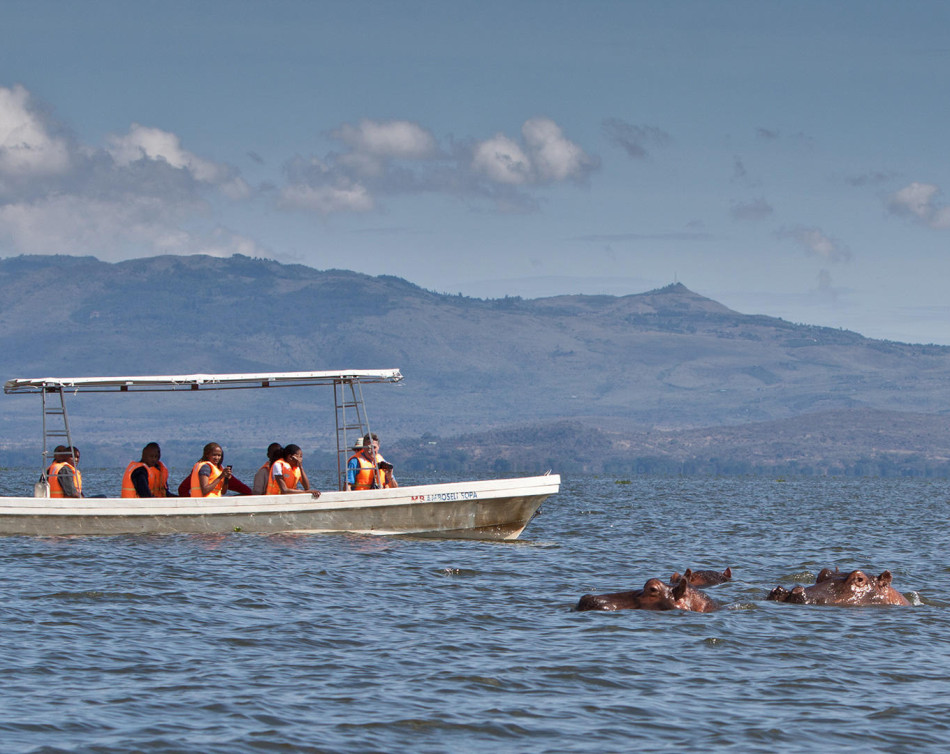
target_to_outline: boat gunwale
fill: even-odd
[[[538,476],[466,481],[359,491],[328,491],[316,499],[308,492],[279,495],[228,496],[217,498],[170,497],[166,498],[49,498],[26,496],[0,496],[0,515],[79,516],[126,516],[130,517],[186,515],[191,516],[316,511],[381,507],[395,507],[444,502],[474,502],[511,497],[549,496],[559,491],[560,475],[547,474]],[[474,497],[448,497],[468,493]],[[445,500],[437,499],[444,494]]]

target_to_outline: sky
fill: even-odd
[[[950,3],[929,1],[641,2],[637,0],[428,2],[182,0],[97,1],[4,0],[0,7],[0,256],[65,253],[115,261],[167,254],[247,255],[303,265],[399,276],[435,292],[483,297],[642,293],[677,281],[740,312],[850,330],[885,340],[950,345],[950,85]]]

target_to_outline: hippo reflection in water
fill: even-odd
[[[668,610],[676,609],[700,612],[711,612],[719,607],[718,603],[703,592],[693,588],[685,578],[680,579],[676,585],[668,584],[657,578],[651,578],[644,584],[643,589],[598,595],[588,594],[581,597],[575,609],[579,611],[599,610],[604,611],[611,611],[629,609]]]
[[[698,570],[694,571],[687,568],[684,574],[674,573],[671,577],[669,582],[672,586],[679,582],[681,578],[685,578],[691,586],[696,586],[700,587],[720,584],[730,580],[732,575],[731,568],[727,567],[724,571],[720,572],[711,570]]]
[[[814,585],[806,587],[797,585],[790,591],[779,585],[769,593],[767,600],[801,604],[851,606],[890,605],[899,605],[906,606],[911,604],[898,590],[891,586],[892,574],[886,570],[873,580],[862,571],[856,569],[848,574],[826,568],[819,573]]]

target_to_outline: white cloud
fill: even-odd
[[[184,230],[182,226],[195,212],[189,203],[174,204],[155,197],[125,197],[120,200],[91,198],[78,195],[57,195],[34,201],[0,206],[0,234],[14,239],[16,247],[23,254],[76,254],[93,253],[102,260],[115,260],[160,254],[189,254],[202,253],[225,257],[239,252],[251,256],[267,255],[250,239],[220,228],[204,233]]]
[[[310,210],[324,215],[339,212],[364,212],[372,210],[375,205],[373,198],[364,186],[357,184],[345,187],[321,186],[313,186],[299,183],[286,187],[281,193],[281,205],[289,209]]]
[[[821,229],[812,227],[797,227],[778,231],[776,235],[780,238],[792,240],[809,253],[820,257],[827,261],[833,262],[844,261],[850,259],[850,250],[840,242],[824,233]]]
[[[474,171],[498,183],[514,185],[534,184],[583,179],[597,164],[578,145],[564,137],[562,129],[551,119],[538,117],[530,119],[522,125],[524,148],[505,134],[497,134],[491,139],[477,143],[473,151],[472,166]]]
[[[531,173],[531,166],[527,156],[517,143],[502,134],[498,134],[491,139],[478,143],[473,151],[472,166],[475,171],[484,175],[493,181],[506,184],[522,184],[529,181]]]
[[[909,215],[932,228],[941,229],[950,227],[950,206],[937,202],[936,198],[941,194],[939,186],[918,182],[913,182],[890,196],[888,202],[889,211],[897,215]]]
[[[253,241],[231,233],[209,230],[209,198],[217,194],[232,202],[250,197],[251,189],[232,167],[207,160],[184,148],[177,134],[133,123],[127,134],[108,136],[105,149],[74,143],[58,134],[58,128],[31,99],[29,92],[21,86],[10,88],[0,87],[0,231],[6,253],[55,253],[94,254],[104,259],[120,259],[163,253],[233,253],[254,247]]]
[[[3,177],[24,177],[62,174],[70,168],[70,157],[68,144],[63,138],[52,135],[47,125],[34,108],[28,91],[19,84],[11,88],[0,87],[0,188],[3,188]]]
[[[214,184],[224,180],[228,173],[227,169],[212,162],[201,158],[182,148],[179,137],[173,133],[133,123],[128,134],[123,136],[113,135],[108,138],[107,150],[118,166],[125,167],[136,161],[144,159],[165,162],[175,168],[186,170],[198,181]]]
[[[376,209],[385,197],[424,193],[443,194],[465,200],[473,199],[489,201],[499,212],[532,212],[538,210],[538,201],[528,193],[531,187],[559,182],[583,180],[599,163],[576,144],[565,137],[560,127],[549,118],[534,118],[524,122],[520,140],[501,133],[482,141],[448,139],[448,147],[442,148],[431,132],[416,123],[404,120],[377,121],[365,119],[355,125],[345,123],[329,133],[345,147],[341,152],[331,152],[323,157],[294,157],[283,166],[288,181],[280,196],[280,207],[329,214],[337,212],[364,212]]]
[[[416,160],[433,156],[438,151],[436,141],[431,132],[414,123],[403,120],[393,120],[384,122],[362,119],[358,126],[344,124],[336,131],[332,135],[345,143],[355,152],[385,158]]]
[[[561,128],[552,120],[545,118],[534,118],[525,122],[522,128],[522,133],[531,155],[537,177],[543,181],[557,181],[582,178],[590,163],[589,158],[579,146],[565,138]]]

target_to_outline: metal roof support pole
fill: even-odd
[[[369,431],[369,427],[365,412],[360,381],[357,377],[334,381],[338,478],[338,490],[345,489],[347,457],[352,448],[353,443],[349,439],[351,430],[357,430],[359,438]],[[347,416],[347,408],[352,409],[351,416]],[[349,387],[349,396],[346,395]]]
[[[43,409],[42,413],[43,447],[42,455],[43,461],[43,467],[41,471],[41,479],[47,482],[47,472],[51,463],[49,446],[51,438],[65,438],[67,447],[73,447],[65,403],[65,398],[62,387],[45,387],[41,392]],[[48,417],[61,417],[63,429],[55,429],[49,426]],[[59,406],[51,405],[48,397],[48,393],[57,393],[59,398]],[[55,449],[53,453],[55,460]]]

